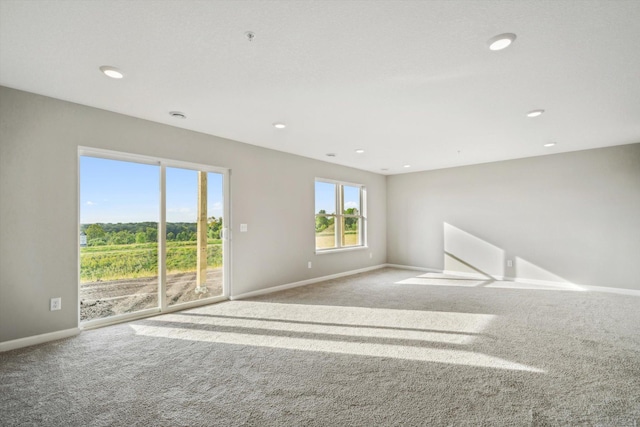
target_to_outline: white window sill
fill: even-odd
[[[364,250],[368,249],[368,246],[356,246],[352,247],[347,247],[337,248],[322,250],[316,250],[315,253],[316,255],[320,255],[333,253],[348,252],[353,251]]]

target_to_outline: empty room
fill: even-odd
[[[640,422],[640,48],[640,2],[628,0],[487,1],[157,0],[0,0],[0,426],[638,426]]]

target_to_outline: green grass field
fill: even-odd
[[[80,278],[83,283],[101,280],[104,281],[158,276],[158,245],[154,242],[148,243],[81,247],[80,256]],[[197,258],[197,247],[195,241],[167,241],[167,273],[189,272],[196,270]],[[208,240],[208,250],[207,263],[209,267],[220,267],[222,263],[222,247],[221,240]],[[316,247],[322,249],[334,247],[334,236],[332,232],[316,233]],[[358,244],[358,234],[354,231],[345,233],[345,241],[343,246],[354,246]]]
[[[89,282],[101,280],[114,280],[130,278],[151,277],[158,275],[158,257],[157,242],[149,243],[82,247],[80,253],[80,274],[81,282]],[[195,271],[197,260],[197,246],[195,241],[182,242],[178,241],[167,241],[167,273]],[[211,267],[218,267],[222,265],[222,245],[220,239],[208,240],[208,249],[207,264]]]

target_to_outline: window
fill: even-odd
[[[317,251],[341,249],[361,246],[365,246],[366,238],[365,197],[365,189],[362,185],[346,183],[322,179],[315,179],[315,245]]]

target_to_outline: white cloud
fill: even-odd
[[[353,208],[357,208],[359,207],[357,203],[353,201],[350,201],[345,203],[345,209]]]
[[[89,206],[93,206],[98,204],[92,201],[88,201],[85,203]]]

